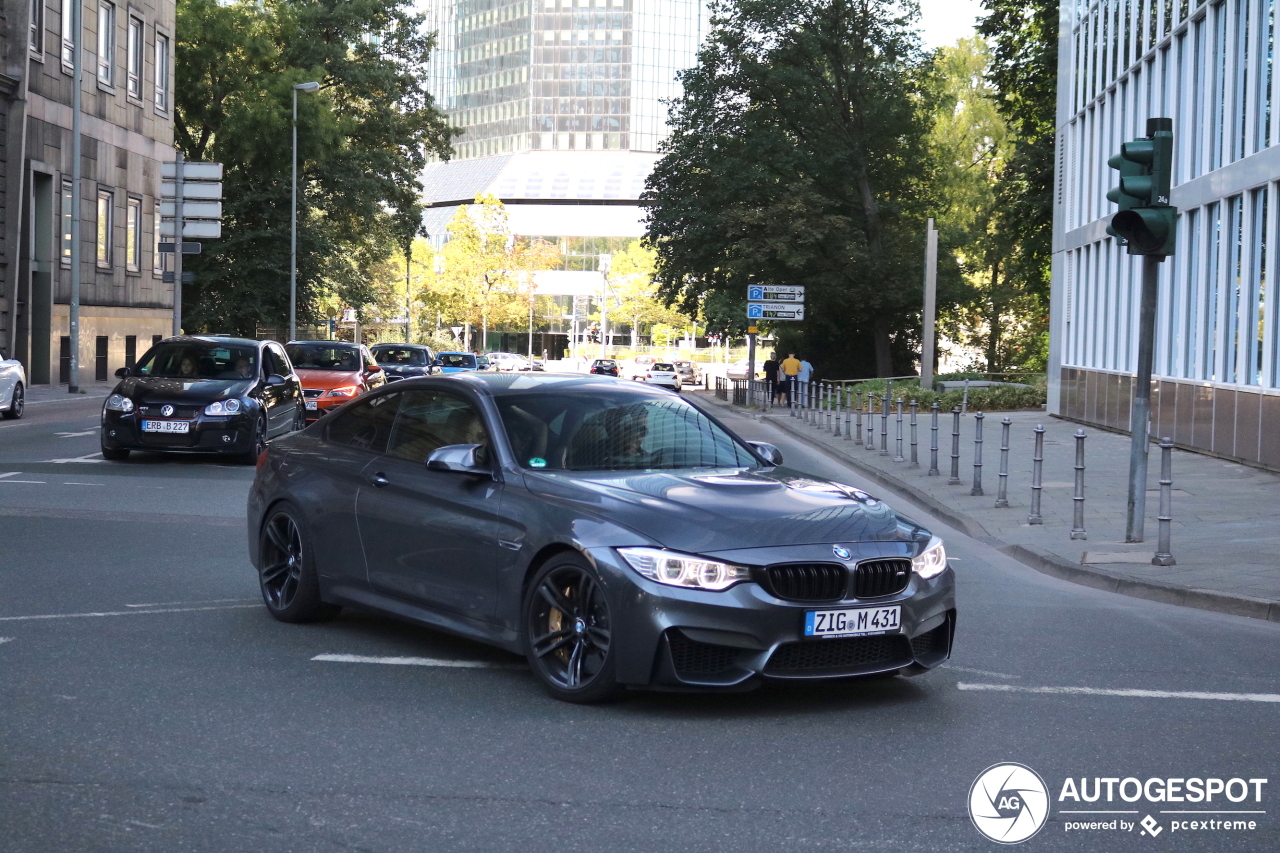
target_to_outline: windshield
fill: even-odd
[[[438,360],[441,366],[448,368],[476,368],[476,358],[473,354],[455,353],[443,353],[438,356]]]
[[[612,367],[616,366],[616,362],[613,360],[602,360],[596,360],[595,366],[602,367]]]
[[[375,347],[372,351],[376,361],[380,364],[405,365],[421,366],[429,363],[428,355],[425,351],[413,348]]]
[[[239,346],[200,342],[175,342],[156,345],[145,354],[133,369],[135,375],[196,380],[237,380],[257,377],[258,367],[258,354],[256,346]]]
[[[688,402],[677,399],[647,399],[605,388],[588,388],[573,392],[557,391],[499,396],[497,404],[519,464],[527,468],[551,470],[636,470],[708,468],[755,468],[760,464],[747,449]]]
[[[291,344],[286,347],[287,353],[295,369],[357,372],[361,362],[358,350],[353,345],[318,343],[314,344]]]
[[[663,363],[656,363],[649,369],[653,372],[673,372],[674,368],[671,364]]]

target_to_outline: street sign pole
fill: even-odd
[[[183,240],[183,214],[184,154],[179,149],[176,153],[175,170],[174,228],[174,241],[178,250],[174,252],[173,316],[172,321],[172,334],[176,336],[181,334],[182,325],[181,320],[182,313],[183,253],[181,244]]]
[[[934,219],[929,217],[927,226],[922,346],[920,366],[920,388],[932,390],[933,384],[933,369],[935,352],[936,300],[936,285],[938,238],[938,233],[934,226]]]
[[[69,314],[69,336],[70,354],[68,392],[78,394],[80,322],[82,215],[82,142],[81,138],[83,45],[82,4],[77,2],[70,3],[73,46],[72,150],[71,154],[72,186],[71,256]]]
[[[756,352],[756,342],[757,334],[754,332],[748,332],[748,361],[747,380],[750,381],[755,377]]]
[[[1139,322],[1138,357],[1131,417],[1130,473],[1127,505],[1126,542],[1135,543],[1144,542],[1146,485],[1147,481],[1151,385],[1159,269],[1164,256],[1148,255],[1143,257],[1143,271]]]

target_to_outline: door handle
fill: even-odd
[[[383,473],[378,472],[373,474],[370,481],[373,486],[379,488],[386,486],[390,482]]]

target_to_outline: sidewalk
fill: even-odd
[[[880,419],[876,416],[874,451],[846,436],[842,419],[840,438],[781,409],[755,416],[843,459],[874,481],[910,498],[952,524],[1042,572],[1085,585],[1143,598],[1280,622],[1280,475],[1190,452],[1173,450],[1172,547],[1176,566],[1152,566],[1158,531],[1160,449],[1150,446],[1144,543],[1124,543],[1130,437],[1085,426],[1085,540],[1072,540],[1075,449],[1074,433],[1082,426],[1038,412],[997,412],[984,417],[982,496],[973,496],[975,419],[972,411],[961,418],[960,485],[948,485],[951,463],[952,419],[949,413],[939,415],[939,476],[927,476],[930,458],[930,415],[926,410],[918,415],[918,468],[911,468],[909,414],[903,414],[903,462],[895,463],[896,414],[888,419],[888,456],[879,455]],[[1041,525],[1028,525],[1034,432],[1037,423],[1045,427]],[[995,509],[1000,461],[1001,419],[1011,419],[1007,508]],[[698,396],[713,405],[728,406],[710,392]]]
[[[66,385],[33,385],[26,388],[25,399],[27,405],[52,402],[61,402],[75,400],[82,400],[88,397],[104,397],[109,394],[119,380],[114,380],[109,383],[87,383],[80,386],[80,394],[74,395],[69,393]]]

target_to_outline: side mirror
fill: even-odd
[[[484,461],[484,446],[480,444],[457,444],[439,447],[431,453],[426,462],[427,470],[485,476],[492,476],[492,471]]]
[[[130,371],[128,367],[120,367],[115,372],[115,376],[119,378],[123,378],[130,375]]]
[[[266,385],[273,387],[276,387],[285,385],[287,380],[284,377],[277,374],[273,374],[268,377]]]
[[[776,446],[769,443],[757,441],[748,441],[747,444],[753,448],[759,456],[769,464],[775,467],[782,465],[784,460],[781,451]]]

